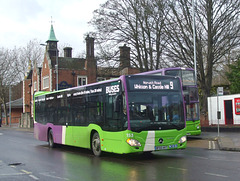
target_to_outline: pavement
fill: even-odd
[[[217,141],[218,145],[220,150],[231,151],[236,151],[240,152],[240,127],[237,128],[235,127],[231,129],[231,128],[226,129],[220,128],[219,134],[219,136],[216,127],[211,129],[208,128],[208,129],[203,128],[202,131],[201,135],[197,136],[191,136],[196,139],[209,140]],[[32,132],[34,131],[33,128],[21,128],[17,125],[11,125],[11,128],[10,126],[2,125],[2,127],[0,127],[0,129],[14,129],[18,131],[27,131]]]
[[[217,141],[218,145],[220,150],[231,151],[236,151],[240,152],[240,131],[231,131],[231,129],[226,130],[221,132],[221,130],[220,128],[219,135],[218,137],[218,132],[213,130],[211,131],[202,131],[201,135],[197,136],[193,136],[193,137],[206,140],[210,140]]]

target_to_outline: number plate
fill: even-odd
[[[155,146],[155,150],[164,150],[168,149],[168,146]]]

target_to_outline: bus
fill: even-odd
[[[91,149],[94,155],[100,156],[102,152],[110,152],[119,154],[123,154],[143,152],[151,152],[161,150],[167,150],[182,149],[186,148],[186,125],[183,93],[181,86],[181,82],[179,77],[165,76],[150,76],[133,75],[129,76],[122,76],[116,79],[96,83],[52,92],[37,92],[34,96],[34,135],[36,139],[43,141],[47,141],[50,147],[54,147],[57,144],[61,144]]]
[[[184,97],[185,99],[186,119],[187,135],[191,135],[193,136],[200,135],[201,133],[200,117],[198,90],[194,72],[194,69],[190,68],[175,67],[173,68],[165,68],[153,71],[151,71],[140,73],[140,75],[164,75],[177,76],[181,78]]]

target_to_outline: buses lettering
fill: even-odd
[[[110,86],[106,87],[106,94],[112,94],[116,93],[120,91],[119,86],[120,85],[112,85],[114,86]]]

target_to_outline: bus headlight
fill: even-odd
[[[180,144],[184,143],[184,141],[185,143],[187,139],[186,136],[182,136],[178,142]]]
[[[130,146],[135,146],[140,147],[141,146],[140,142],[134,139],[129,139],[131,138],[127,139],[126,143],[127,142]]]

